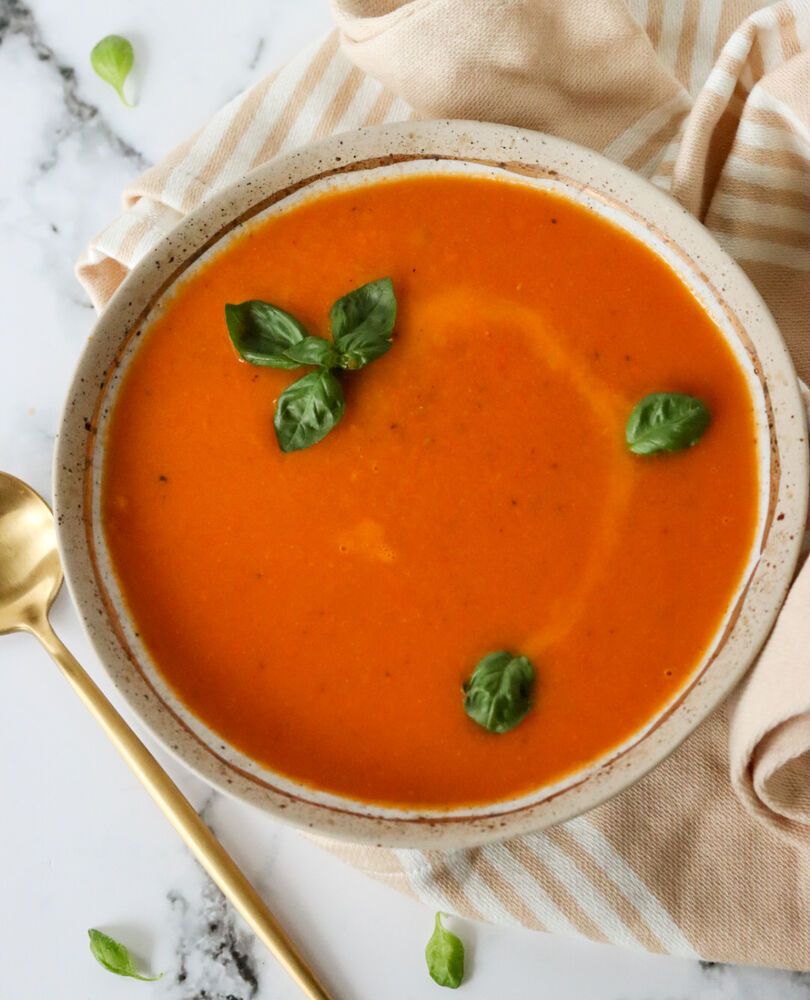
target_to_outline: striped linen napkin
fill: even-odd
[[[598,149],[671,193],[700,218],[755,283],[777,319],[802,379],[810,377],[810,243],[810,0],[786,0],[768,7],[751,0],[569,0],[332,0],[339,28],[228,104],[209,123],[125,191],[123,213],[96,237],[78,263],[77,274],[100,311],[136,261],[204,198],[268,159],[315,138],[369,124],[420,117],[474,118],[541,129]],[[320,841],[368,873],[445,911],[684,956],[810,969],[810,562],[794,583],[770,640],[740,691],[701,726],[676,753],[635,786],[590,813],[552,829],[477,849],[446,852],[370,848]]]

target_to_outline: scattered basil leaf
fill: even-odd
[[[630,451],[642,455],[681,450],[697,443],[711,422],[710,411],[701,400],[689,395],[676,393],[656,393],[645,396],[634,408],[627,422],[625,432],[626,442]]]
[[[396,316],[396,301],[390,276],[376,281],[362,285],[335,301],[330,312],[332,338],[336,348],[340,353],[340,364],[343,368],[358,369],[381,357],[391,348],[392,334]]]
[[[295,369],[303,363],[288,358],[285,351],[307,338],[307,332],[304,326],[290,314],[272,304],[259,300],[249,300],[236,305],[226,304],[225,311],[228,333],[235,348],[241,357],[252,364],[282,369]]]
[[[476,666],[470,679],[464,686],[465,695],[464,706],[467,715],[480,725],[494,733],[505,733],[523,720],[530,708],[530,698],[534,680],[534,671],[530,662],[525,656],[515,656],[505,651],[497,651],[484,656]]]
[[[274,422],[277,439],[282,451],[287,452],[303,449],[320,441],[339,421],[344,413],[345,403],[342,387],[332,372],[321,370],[311,372],[294,382],[283,391],[278,401]]]
[[[338,363],[338,355],[332,343],[324,338],[319,336],[311,335],[298,342],[284,352],[286,357],[300,364],[307,365],[315,365],[327,369],[336,367]]]
[[[464,972],[464,945],[456,935],[444,928],[441,921],[442,912],[436,914],[434,930],[426,946],[425,953],[428,970],[431,977],[438,985],[455,989],[462,983]]]
[[[124,92],[124,83],[132,67],[134,60],[133,47],[127,39],[117,35],[108,35],[95,45],[90,54],[91,65],[99,77],[113,86],[124,104],[130,107],[134,106],[126,99]]]
[[[88,933],[90,941],[90,950],[96,960],[107,970],[117,975],[128,977],[143,981],[155,981],[161,978],[163,974],[153,977],[143,976],[137,973],[128,949],[122,944],[97,929],[89,929]]]

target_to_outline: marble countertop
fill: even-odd
[[[93,312],[73,274],[73,262],[91,235],[118,211],[121,187],[207,119],[211,112],[331,24],[326,0],[230,0],[226,7],[183,0],[85,0],[79,5],[57,0],[0,0],[0,234],[0,465],[50,497],[50,459],[60,407],[74,363],[93,324]],[[3,997],[38,1000],[153,996],[173,1000],[297,1000],[298,992],[226,905],[32,638],[11,635],[0,643],[5,698],[0,701],[0,781],[4,808],[0,829]],[[432,911],[362,876],[256,810],[217,795],[161,753],[157,753],[316,965],[339,999],[400,1000],[438,995],[424,967],[423,949],[432,927]],[[582,940],[455,922],[469,949],[464,998],[615,1000],[797,1000],[810,997],[810,977],[783,972],[720,966],[631,952]],[[129,110],[93,75],[87,59],[94,42],[111,31],[126,35],[135,43],[137,108]],[[147,967],[166,974],[155,985],[114,978],[97,966],[88,952],[86,930],[94,925],[127,942]],[[53,614],[56,629],[109,695],[117,700],[63,592]]]

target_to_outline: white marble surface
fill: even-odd
[[[226,5],[175,0],[0,1],[0,465],[49,496],[51,451],[61,402],[74,362],[94,321],[92,311],[73,275],[73,262],[89,237],[117,212],[120,189],[232,96],[330,24],[325,0],[231,0]],[[3,806],[0,826],[1,996],[17,1000],[157,997],[173,1000],[295,1000],[297,992],[229,910],[32,639],[16,635],[0,640],[4,697],[0,701],[0,784]],[[426,974],[422,954],[433,918],[426,908],[368,880],[268,818],[212,792],[169,760],[169,768],[305,949],[341,1000],[401,1000],[439,995]],[[469,976],[462,995],[471,1000],[550,998],[557,1000],[797,1000],[810,997],[810,977],[775,971],[713,966],[625,951],[589,942],[456,922],[467,944]],[[135,42],[137,109],[130,111],[91,73],[87,53],[108,32],[123,33]],[[147,968],[166,972],[159,984],[113,978],[93,962],[87,947],[86,928],[97,926],[128,942]],[[60,595],[53,619],[63,637],[109,694],[111,688],[82,634],[67,597]]]

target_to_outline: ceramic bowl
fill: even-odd
[[[55,456],[55,502],[60,544],[68,584],[93,645],[122,697],[153,736],[208,782],[279,817],[322,834],[392,846],[461,847],[531,831],[565,820],[620,792],[663,759],[715,708],[746,670],[764,642],[788,586],[796,560],[807,499],[807,450],[800,440],[804,422],[795,373],[775,323],[747,278],[699,223],[670,198],[630,172],[585,149],[543,134],[484,123],[438,121],[378,126],[327,139],[262,166],[191,214],[133,269],[104,311],[79,361],[62,418]],[[107,421],[123,373],[140,342],[138,335],[173,284],[257,216],[277,211],[320,188],[365,184],[387,175],[414,172],[479,172],[511,182],[555,189],[628,230],[666,260],[708,310],[734,350],[748,379],[757,412],[762,493],[760,525],[745,577],[712,646],[680,694],[624,746],[553,787],[545,787],[519,799],[474,808],[418,813],[359,803],[292,782],[243,755],[208,729],[173,695],[142,648],[111,571],[99,519],[100,478]]]

